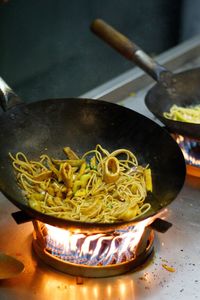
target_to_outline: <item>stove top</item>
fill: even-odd
[[[155,232],[154,248],[154,252],[146,264],[133,271],[119,276],[104,278],[86,278],[74,277],[55,270],[41,261],[35,254],[32,247],[32,239],[33,226],[31,222],[25,224],[17,225],[10,214],[18,209],[12,204],[0,193],[0,250],[17,258],[23,262],[25,266],[25,271],[15,278],[0,281],[0,300],[23,300],[27,299],[31,300],[72,299],[112,300],[155,299],[177,299],[191,299],[189,300],[199,299],[200,291],[200,241],[199,237],[200,225],[200,179],[195,177],[187,176],[185,184],[182,190],[176,199],[168,206],[168,210],[166,214],[166,220],[174,224],[165,234]],[[138,90],[136,94],[129,95],[119,103],[153,118],[144,106],[143,97],[148,87],[144,87],[142,90]],[[191,45],[195,51],[188,50],[188,42],[185,52],[188,60],[188,53],[198,55],[200,46],[194,40]],[[83,96],[89,96],[95,95],[94,91]],[[174,51],[180,55],[180,47]],[[96,90],[96,98],[98,98],[98,94]],[[106,99],[106,92],[103,97]],[[171,58],[172,51],[169,52]]]
[[[168,207],[167,220],[174,225],[164,234],[155,232],[154,251],[152,257],[148,260],[146,264],[140,267],[135,271],[124,274],[120,276],[104,278],[83,278],[75,277],[59,272],[48,266],[37,258],[32,249],[32,237],[33,227],[32,223],[17,225],[10,215],[17,209],[1,194],[0,197],[0,250],[14,256],[22,261],[25,266],[24,272],[14,279],[4,280],[0,280],[0,299],[4,300],[15,299],[31,299],[80,299],[85,296],[88,299],[96,299],[100,300],[109,299],[125,300],[134,299],[168,299],[172,297],[175,299],[198,299],[200,292],[200,245],[199,238],[200,220],[199,216],[200,212],[200,180],[191,177],[187,177],[184,187],[175,201]],[[175,268],[175,272],[171,272],[169,267]]]

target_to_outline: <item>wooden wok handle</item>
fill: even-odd
[[[3,109],[5,111],[9,109],[17,104],[22,103],[22,101],[14,91],[8,86],[4,80],[0,77],[0,105]]]
[[[151,76],[154,80],[158,81],[162,81],[162,73],[166,72],[170,73],[169,71],[155,61],[142,50],[141,48],[131,41],[125,36],[112,27],[104,21],[100,19],[97,19],[92,22],[91,26],[91,30],[98,36],[103,39],[103,40],[129,60],[133,62]]]

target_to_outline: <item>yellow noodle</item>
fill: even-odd
[[[140,166],[135,155],[130,150],[124,149],[117,149],[111,153],[98,144],[94,149],[87,152],[79,159],[77,155],[77,160],[72,160],[68,157],[65,159],[60,160],[52,158],[45,154],[41,155],[39,161],[29,160],[24,153],[19,152],[14,156],[8,153],[13,162],[13,167],[17,174],[17,179],[20,186],[25,192],[25,196],[30,206],[35,209],[47,214],[66,219],[87,222],[99,222],[106,223],[127,220],[132,220],[140,215],[145,214],[151,207],[150,203],[144,203],[147,193],[144,170],[149,166]],[[62,165],[71,163],[70,185],[62,180]],[[114,176],[114,181],[104,181],[105,172],[108,172],[107,177],[113,175],[113,172],[119,172],[119,176]],[[110,160],[111,164],[110,169],[105,168],[106,161],[112,157],[116,158]],[[47,171],[49,175],[52,170],[52,174],[50,178],[40,175]],[[36,180],[33,178],[39,178],[42,180]],[[115,168],[117,162],[119,167]]]
[[[165,118],[170,119],[177,121],[192,123],[200,124],[200,105],[189,106],[187,107],[183,107],[176,105],[172,105],[172,106],[169,111],[170,112],[164,112],[163,114]]]

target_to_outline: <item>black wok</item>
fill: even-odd
[[[52,99],[40,101],[29,104],[20,103],[20,99],[10,90],[5,88],[4,82],[1,80],[0,85],[2,89],[1,96],[1,103],[5,109],[9,107],[6,111],[2,112],[0,116],[0,164],[1,168],[0,179],[0,189],[7,198],[18,207],[34,218],[53,225],[69,228],[69,229],[78,226],[86,229],[95,227],[96,230],[113,228],[113,224],[100,224],[77,222],[62,219],[46,215],[34,210],[28,206],[21,190],[17,184],[15,175],[8,152],[15,153],[19,151],[23,152],[31,159],[38,159],[41,154],[45,153],[55,158],[62,158],[62,148],[67,145],[71,147],[80,155],[93,148],[99,143],[104,147],[111,151],[118,148],[127,148],[134,152],[138,158],[140,164],[145,165],[149,164],[152,170],[153,182],[153,193],[149,194],[146,201],[151,202],[152,208],[148,213],[137,219],[137,221],[154,215],[173,201],[179,192],[184,182],[185,174],[185,163],[181,151],[175,142],[167,132],[154,122],[136,112],[114,104],[102,101],[87,99]],[[125,223],[114,223],[115,228]]]
[[[185,107],[187,106],[200,104],[200,68],[190,70],[176,74],[173,74],[164,67],[160,65],[150,57],[140,48],[126,37],[113,28],[102,20],[98,19],[92,23],[91,27],[92,31],[127,58],[132,61],[147,73],[155,80],[158,82],[154,87],[150,89],[145,98],[146,105],[151,112],[168,128],[170,132],[179,134],[193,138],[200,138],[200,124],[196,124],[170,120],[163,117],[163,113],[169,111],[169,110],[173,104]]]

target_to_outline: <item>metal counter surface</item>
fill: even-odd
[[[188,176],[182,190],[178,196],[168,207],[166,214],[166,219],[174,225],[164,234],[155,232],[154,252],[148,262],[136,270],[119,276],[99,279],[91,278],[84,278],[81,282],[77,278],[57,271],[41,262],[35,255],[32,249],[32,234],[33,228],[32,223],[17,225],[10,215],[18,209],[12,204],[0,193],[0,251],[3,251],[21,260],[25,266],[25,271],[15,278],[4,280],[0,280],[0,300],[33,300],[70,299],[112,300],[159,299],[166,300],[170,299],[183,300],[189,300],[200,299],[200,197],[200,179],[193,178]],[[116,99],[120,104],[135,110],[155,120],[145,106],[143,101],[144,95],[149,86],[147,84],[143,89],[137,90],[132,89],[132,94],[130,94],[130,85],[127,94],[123,91],[122,94],[127,96],[123,99]],[[170,272],[163,267],[163,264],[174,268],[176,272]],[[104,91],[104,99],[111,101]],[[95,95],[94,90],[90,95]],[[108,90],[111,91],[111,85]],[[123,89],[123,85],[119,88]]]
[[[166,214],[167,220],[174,224],[165,234],[155,233],[154,253],[147,263],[135,271],[119,276],[99,279],[91,278],[84,278],[82,283],[78,284],[77,278],[61,273],[46,265],[37,258],[32,250],[32,232],[33,228],[32,223],[17,225],[10,214],[16,210],[15,206],[10,203],[1,193],[0,198],[0,251],[4,251],[9,254],[21,260],[25,265],[25,271],[15,278],[0,281],[0,300],[49,299],[90,299],[107,300],[111,299],[120,300],[147,299],[199,299],[200,291],[200,209],[200,181],[188,176],[184,187],[175,201],[169,206]],[[170,272],[163,267],[163,263],[176,269],[175,272]]]

